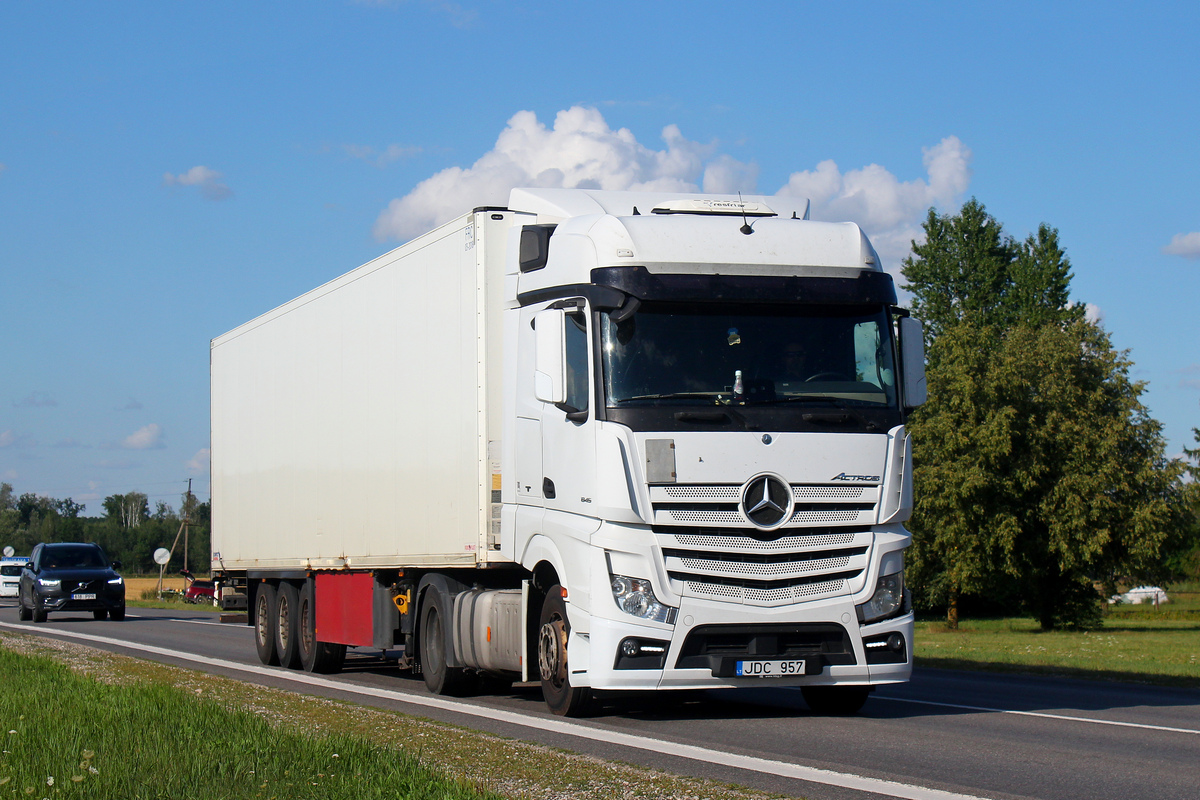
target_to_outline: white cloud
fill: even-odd
[[[544,126],[531,111],[521,111],[511,117],[492,149],[468,168],[450,167],[421,182],[407,196],[393,200],[378,218],[373,231],[378,239],[407,239],[431,229],[476,205],[506,205],[510,189],[520,186],[697,192],[702,182],[724,190],[756,169],[724,156],[715,160],[713,179],[705,176],[705,161],[712,156],[716,147],[686,140],[676,125],[668,125],[661,134],[666,148],[658,151],[640,144],[629,129],[612,130],[597,109],[577,106],[557,113],[552,129]]]
[[[930,206],[956,207],[969,186],[971,152],[956,136],[948,136],[935,146],[923,149],[923,162],[928,178],[903,182],[882,166],[874,164],[842,173],[833,160],[820,161],[815,170],[793,173],[777,194],[808,198],[812,203],[810,215],[814,219],[830,221],[854,221],[864,228],[886,265],[898,269],[900,260],[910,252],[911,241],[923,238],[921,224]]]
[[[160,426],[155,423],[151,423],[126,437],[121,443],[121,448],[135,450],[158,449],[166,447],[162,440],[162,432]]]
[[[1090,322],[1098,325],[1103,323],[1105,316],[1103,311],[1098,305],[1088,302],[1085,306],[1085,319]]]
[[[520,111],[509,120],[492,149],[468,167],[450,167],[419,183],[408,195],[392,200],[374,223],[375,238],[406,240],[447,221],[473,206],[506,204],[509,191],[517,186],[724,193],[755,192],[759,168],[717,151],[717,146],[688,140],[674,124],[662,130],[663,149],[653,149],[638,142],[628,128],[612,129],[597,109],[577,106],[558,112],[551,128],[540,122],[532,111]],[[776,194],[811,199],[813,219],[857,222],[864,228],[886,265],[896,270],[913,240],[922,238],[921,224],[930,206],[954,207],[960,202],[970,183],[971,152],[956,136],[948,136],[936,145],[922,150],[926,178],[903,182],[878,163],[842,172],[833,160],[822,161],[812,170],[794,172]]]
[[[163,177],[163,186],[197,186],[205,198],[212,200],[223,200],[232,196],[232,190],[221,181],[222,174],[205,166],[198,165],[179,175],[165,173]]]
[[[202,448],[187,462],[186,466],[189,471],[197,474],[206,473],[209,468],[210,458],[211,452],[210,448]]]
[[[1162,248],[1162,252],[1166,254],[1177,255],[1188,258],[1200,259],[1200,231],[1183,234],[1176,234],[1170,243]]]

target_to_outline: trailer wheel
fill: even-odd
[[[570,627],[561,586],[556,584],[549,589],[542,608],[537,640],[539,669],[544,700],[553,713],[560,716],[582,716],[592,701],[591,689],[571,686],[567,649]]]
[[[846,716],[855,714],[862,708],[869,696],[871,688],[866,686],[802,686],[802,693],[806,703],[814,713],[833,716]]]
[[[298,609],[299,632],[298,644],[302,669],[312,673],[331,674],[340,672],[344,661],[347,646],[318,641],[316,637],[315,610],[315,594],[312,582],[308,581],[299,592]]]
[[[419,643],[420,656],[423,678],[430,692],[436,695],[461,696],[469,692],[473,687],[475,675],[462,668],[448,666],[445,652],[446,632],[445,626],[449,617],[444,608],[443,594],[435,590],[427,591],[421,618],[421,633]]]
[[[280,666],[290,669],[299,669],[301,665],[299,646],[299,637],[298,591],[294,584],[281,582],[277,591],[275,607],[275,645]]]
[[[270,666],[280,664],[276,648],[275,617],[276,592],[275,587],[267,583],[261,583],[257,588],[254,607],[254,624],[256,649],[261,663]]]

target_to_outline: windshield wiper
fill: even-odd
[[[639,400],[660,400],[691,399],[712,400],[716,398],[717,393],[713,392],[694,392],[690,393],[666,393],[635,396],[628,398],[624,398],[617,402],[623,402]]]

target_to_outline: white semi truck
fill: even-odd
[[[800,686],[810,707],[825,712],[856,712],[874,686],[910,678],[913,618],[902,574],[912,500],[912,455],[904,417],[925,398],[922,326],[898,306],[893,282],[857,225],[808,220],[808,202],[780,198],[516,188],[505,206],[472,211],[211,341],[212,565],[225,609],[245,608],[262,662],[324,673],[341,669],[347,646],[391,650],[437,694],[462,694],[504,682],[540,680],[546,703],[558,714],[577,715],[599,694],[631,690]]]

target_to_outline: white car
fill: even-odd
[[[22,567],[27,563],[28,559],[24,557],[4,557],[0,562],[0,597],[17,597],[19,593],[19,580]]]
[[[1151,603],[1160,604],[1169,602],[1166,591],[1156,586],[1138,586],[1122,594],[1115,595],[1109,600],[1110,604],[1132,604]]]

